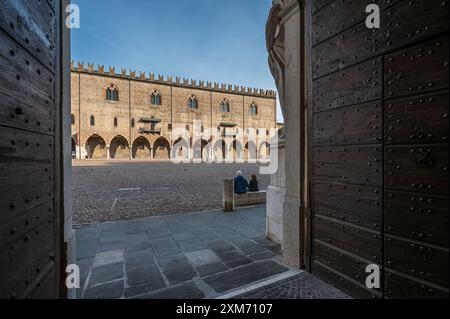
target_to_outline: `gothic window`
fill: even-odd
[[[172,129],[172,124],[168,124],[168,130],[171,131]]]
[[[135,128],[135,120],[133,117],[131,120],[131,127],[134,128]]]
[[[73,113],[71,116],[71,124],[74,125],[75,125],[75,116]]]
[[[188,125],[186,125],[185,129],[187,130],[185,131],[190,131],[190,126]]]
[[[250,115],[256,116],[258,113],[258,107],[254,101],[250,106]]]
[[[95,118],[92,114],[90,117],[90,126],[95,126]]]
[[[221,112],[224,113],[229,113],[230,111],[230,104],[228,100],[226,99],[224,99],[221,103]]]
[[[160,106],[162,103],[161,95],[160,92],[156,91],[154,91],[151,95],[151,104],[156,106]]]
[[[196,96],[195,95],[191,95],[189,98],[188,105],[190,109],[198,109],[198,100]]]
[[[106,100],[109,101],[119,101],[119,91],[112,83],[106,90]]]
[[[114,119],[114,127],[118,127],[118,119],[116,116]]]

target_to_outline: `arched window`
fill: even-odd
[[[134,128],[135,126],[135,120],[133,117],[131,120],[131,127]]]
[[[75,125],[75,115],[73,114],[71,114],[71,124],[74,125]]]
[[[198,109],[198,100],[196,96],[195,95],[191,95],[189,98],[188,105],[190,109]]]
[[[171,131],[172,129],[172,124],[168,124],[168,130]]]
[[[254,101],[250,106],[250,115],[257,115],[258,113],[258,107]]]
[[[95,118],[92,114],[90,117],[90,126],[95,126]]]
[[[224,99],[221,103],[221,112],[224,113],[229,113],[230,111],[230,104],[228,100],[226,99]]]
[[[185,131],[190,131],[190,126],[188,125],[186,125],[185,129],[187,130]]]
[[[118,119],[116,116],[114,119],[114,127],[118,127]]]
[[[119,101],[119,91],[112,83],[106,90],[106,100],[109,101]]]
[[[161,95],[159,91],[155,90],[151,95],[151,104],[156,106],[160,106],[162,103]]]
[[[267,137],[270,133],[270,131],[268,129],[266,132]]]

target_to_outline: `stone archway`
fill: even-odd
[[[202,159],[200,160],[207,161],[209,157],[208,150],[209,150],[208,143],[207,141],[203,139],[200,139],[196,141],[193,148],[193,158],[197,160]]]
[[[246,145],[244,151],[244,160],[248,162],[253,162],[257,160],[257,149],[256,145],[253,141],[249,141]]]
[[[109,150],[111,159],[129,159],[130,154],[129,149],[129,144],[127,140],[122,136],[115,136],[117,137],[113,138],[110,144],[110,148]]]
[[[231,148],[230,146],[231,157],[234,161],[243,159],[243,150],[242,145],[239,140],[234,140],[232,143]]]
[[[213,149],[214,159],[217,161],[222,161],[226,159],[226,154],[227,150],[225,141],[223,140],[218,140],[214,145]]]
[[[153,149],[153,155],[154,159],[162,160],[166,160],[170,159],[170,152],[171,150],[169,141],[163,137],[160,137],[155,141]]]
[[[144,159],[150,159],[151,157],[151,147],[149,142],[145,137],[141,136],[140,136],[133,142],[132,149],[132,156],[133,158]]]
[[[258,158],[262,160],[268,160],[270,157],[270,144],[267,142],[263,142],[258,149]]]
[[[86,145],[87,158],[92,159],[106,159],[107,157],[106,143],[104,139],[101,136],[97,135],[93,135],[87,140]]]
[[[189,159],[189,151],[190,149],[189,144],[186,140],[181,137],[174,142],[171,152],[171,158],[181,160],[185,159]]]

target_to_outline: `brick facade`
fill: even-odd
[[[276,115],[276,92],[268,90],[260,90],[221,84],[167,77],[141,74],[137,76],[135,72],[128,73],[124,70],[118,75],[112,67],[107,73],[103,67],[94,68],[90,63],[86,69],[81,62],[76,68],[72,63],[72,129],[74,156],[79,159],[92,158],[128,159],[132,158],[165,159],[178,157],[184,159],[244,160],[266,158],[269,153],[267,144],[275,133],[277,128]],[[111,95],[108,89],[115,89],[118,93],[118,99],[113,101],[108,99]],[[158,105],[152,105],[152,94],[159,95]],[[190,107],[189,98],[197,101],[197,108]],[[251,105],[257,105],[257,115],[251,113]],[[229,107],[229,112],[223,112],[222,102]]]

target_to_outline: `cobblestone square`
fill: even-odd
[[[253,173],[257,175],[260,182],[260,189],[266,189],[270,181],[270,175],[259,175],[259,164],[176,164],[166,161],[111,161],[89,160],[89,161],[73,161],[73,189],[74,225],[90,224],[100,222],[124,220],[146,217],[208,211],[222,208],[223,179],[234,177],[236,171],[240,169],[248,179]]]

